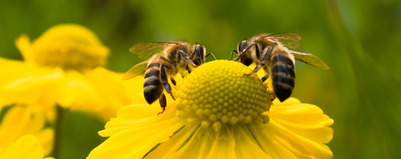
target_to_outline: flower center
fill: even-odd
[[[29,56],[33,62],[41,66],[60,67],[64,69],[71,69],[81,71],[87,69],[91,69],[105,64],[109,51],[107,47],[103,46],[94,33],[87,29],[78,25],[69,24],[65,25],[59,25],[52,28],[47,31],[31,45],[32,52]]]
[[[178,83],[177,88],[175,92],[178,116],[190,123],[201,123],[202,127],[207,127],[211,126],[217,131],[225,124],[230,124],[232,125],[242,123],[250,124],[251,123],[264,123],[268,122],[268,117],[262,113],[270,109],[271,100],[267,88],[256,74],[250,75],[245,75],[253,70],[238,62],[223,60],[216,60],[202,65],[186,76],[182,82]]]

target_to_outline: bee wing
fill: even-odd
[[[310,65],[321,69],[325,69],[325,70],[329,69],[329,66],[318,57],[314,55],[307,53],[303,53],[295,51],[290,50],[289,52],[293,55],[294,55],[295,59],[299,60],[300,61]]]
[[[150,43],[140,43],[136,44],[129,49],[130,52],[137,55],[139,58],[144,59],[148,59],[154,55],[155,54],[162,52],[165,47],[170,44],[174,44],[175,43],[159,42],[152,42]]]
[[[143,73],[143,71],[144,73],[147,67],[148,61],[144,61],[140,63],[139,63],[131,68],[124,74],[122,79],[125,80],[132,78],[138,75]]]
[[[299,46],[299,42],[301,39],[302,38],[298,35],[293,33],[284,32],[286,33],[276,33],[268,35],[269,37],[273,37],[280,42],[280,43],[289,48],[297,48]]]

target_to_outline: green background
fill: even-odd
[[[295,89],[293,95],[303,102],[316,104],[322,108],[325,113],[335,120],[333,127],[335,136],[329,145],[334,154],[334,158],[401,158],[401,62],[401,2],[392,0],[367,1],[363,0],[320,0],[298,1],[283,0],[215,1],[206,2],[201,0],[187,1],[182,0],[170,1],[158,1],[154,0],[138,1],[76,0],[18,0],[14,1],[0,1],[0,56],[13,59],[22,59],[14,44],[15,39],[24,32],[34,39],[40,36],[47,29],[60,23],[76,23],[87,27],[96,33],[102,42],[110,47],[111,53],[107,67],[113,71],[124,72],[141,60],[127,50],[135,43],[161,41],[186,40],[192,43],[197,42],[206,46],[208,52],[213,52],[219,60],[229,58],[231,50],[236,48],[238,42],[259,33],[293,32],[300,35],[302,39],[298,51],[313,53],[325,61],[330,67],[329,71],[322,70],[297,62],[296,67],[297,76]],[[97,135],[97,131],[103,129],[104,124],[81,113],[69,112],[65,115],[66,124],[60,158],[84,158],[93,148],[104,140]]]

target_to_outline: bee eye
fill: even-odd
[[[240,52],[244,50],[247,46],[247,40],[245,40],[241,41],[241,42],[238,46],[238,51]]]

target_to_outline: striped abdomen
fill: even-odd
[[[276,50],[274,54],[272,54],[271,59],[270,67],[271,71],[272,84],[273,86],[274,92],[278,99],[282,102],[288,98],[291,94],[294,87],[295,74],[294,69],[294,62],[292,57],[290,57],[291,55],[281,50]]]
[[[145,98],[149,105],[150,104],[152,103],[160,97],[163,91],[163,87],[162,83],[160,79],[160,68],[163,58],[157,57],[153,57],[155,58],[150,59],[145,74],[145,76],[143,88]]]

